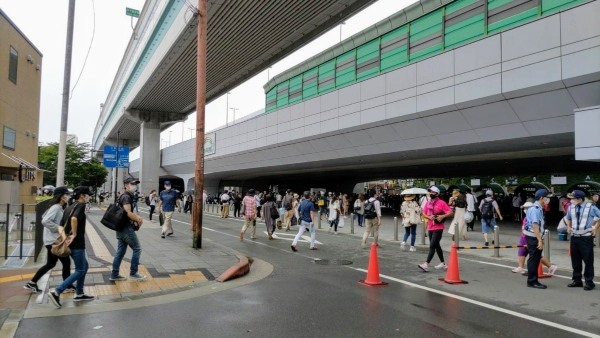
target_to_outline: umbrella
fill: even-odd
[[[401,192],[400,195],[412,195],[427,194],[427,190],[426,189],[418,188],[408,188],[410,189],[406,189]]]
[[[55,190],[55,187],[52,185],[47,185],[42,188],[44,190]]]

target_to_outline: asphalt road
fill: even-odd
[[[42,335],[46,337],[272,337],[385,337],[395,336],[442,337],[462,336],[481,337],[494,336],[565,337],[586,335],[592,336],[600,334],[600,295],[598,290],[588,292],[566,288],[567,278],[554,277],[543,281],[550,287],[546,290],[536,290],[525,287],[525,278],[511,273],[509,268],[494,261],[477,258],[460,260],[461,278],[470,282],[464,285],[448,285],[437,280],[445,273],[434,269],[428,273],[421,272],[416,266],[425,259],[426,251],[420,247],[418,252],[402,252],[396,243],[384,243],[379,252],[380,273],[389,286],[381,288],[363,286],[356,281],[365,278],[369,255],[369,249],[360,249],[358,239],[343,235],[335,235],[318,232],[319,250],[310,252],[306,241],[298,245],[299,252],[292,253],[290,246],[294,233],[280,234],[277,240],[267,241],[264,224],[258,224],[258,240],[239,240],[240,221],[206,216],[203,236],[235,249],[243,254],[268,262],[273,266],[273,272],[265,278],[246,285],[191,299],[135,309],[89,314],[25,319],[21,321],[16,337],[30,337]],[[188,224],[176,223],[176,235],[187,235]],[[352,262],[346,265],[316,263],[320,259],[335,263]],[[180,220],[190,219],[182,215],[175,215]],[[435,257],[432,264],[439,263]]]

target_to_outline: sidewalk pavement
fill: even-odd
[[[148,278],[143,281],[128,280],[113,282],[109,280],[117,242],[115,232],[103,226],[100,221],[104,211],[94,207],[87,215],[88,223],[86,229],[86,247],[89,263],[89,268],[85,283],[85,293],[97,297],[89,305],[129,301],[159,296],[200,286],[215,279],[230,267],[238,263],[239,259],[235,251],[205,238],[203,249],[197,250],[192,248],[189,232],[176,231],[175,235],[162,239],[160,235],[160,227],[157,220],[151,222],[144,216],[144,224],[137,233],[142,249],[139,272]],[[12,336],[26,309],[38,307],[54,307],[47,303],[48,291],[62,283],[60,261],[50,274],[45,275],[37,284],[43,293],[36,295],[22,287],[46,261],[46,250],[43,249],[36,264],[30,258],[22,269],[0,269],[0,336]],[[130,262],[132,252],[129,247],[120,267],[120,275],[129,276]],[[64,293],[61,296],[62,309],[76,307],[81,304],[70,301],[74,294]]]

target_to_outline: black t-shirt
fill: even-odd
[[[61,223],[65,225],[65,229],[66,233],[72,233],[71,222],[71,218],[76,216],[77,220],[77,235],[74,239],[70,246],[71,249],[85,249],[85,234],[86,224],[85,203],[76,202],[66,208],[64,212],[62,221]]]
[[[120,196],[118,201],[121,206],[121,207],[127,204],[130,204],[131,206],[133,199],[133,194],[132,196],[129,192],[125,192]]]

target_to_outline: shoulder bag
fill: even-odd
[[[70,256],[71,252],[69,245],[66,243],[67,237],[71,234],[70,230],[67,236],[66,227],[68,224],[70,229],[70,220],[76,207],[77,206],[73,206],[69,216],[63,225],[63,231],[59,235],[59,236],[52,245],[51,250],[52,254],[58,257],[66,257]]]

